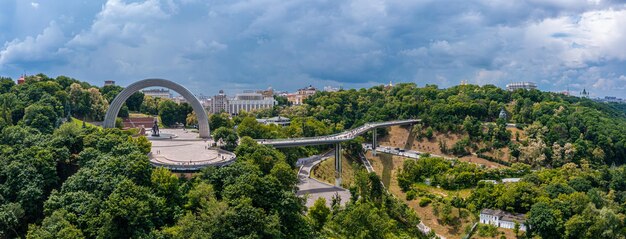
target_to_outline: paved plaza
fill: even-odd
[[[157,166],[163,166],[175,170],[185,171],[196,170],[206,166],[219,165],[225,165],[234,162],[235,156],[233,153],[223,150],[208,148],[209,142],[203,139],[198,138],[199,134],[188,130],[180,129],[164,129],[159,132],[165,137],[148,137],[152,144],[150,161]]]

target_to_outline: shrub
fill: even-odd
[[[496,226],[487,224],[479,224],[478,227],[478,235],[482,237],[494,237],[497,235],[498,231]]]
[[[433,131],[432,127],[428,127],[426,130],[425,135],[430,141],[433,137],[434,132]]]
[[[410,201],[415,199],[417,195],[417,193],[413,190],[411,190],[407,192],[406,196],[406,200]]]
[[[452,149],[452,153],[457,156],[461,157],[469,154],[467,150],[466,149],[469,145],[469,140],[464,138],[464,139],[457,142],[453,145]]]
[[[424,197],[420,199],[419,204],[420,207],[424,207],[431,203],[431,199],[429,198]]]

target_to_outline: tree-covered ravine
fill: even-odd
[[[435,211],[443,226],[452,226],[463,221],[475,221],[480,209],[489,208],[527,214],[528,232],[514,232],[518,238],[626,238],[626,114],[622,105],[597,103],[587,99],[534,90],[505,91],[495,86],[464,85],[441,89],[434,85],[399,84],[393,87],[380,86],[364,89],[317,93],[298,106],[291,106],[285,101],[271,109],[243,113],[233,117],[223,114],[209,115],[212,138],[226,142],[222,147],[237,154],[237,162],[225,167],[207,167],[190,178],[180,177],[166,169],[153,167],[148,160],[151,143],[134,130],[104,129],[81,121],[102,121],[109,103],[122,88],[118,86],[99,87],[64,76],[53,78],[40,74],[26,77],[26,83],[17,86],[11,78],[0,78],[0,238],[428,238],[415,227],[420,223],[420,206]],[[413,118],[423,119],[421,123],[410,128],[410,137],[434,141],[442,135],[456,135],[460,139],[448,145],[440,142],[440,151],[454,157],[473,155],[498,163],[502,167],[494,168],[460,160],[450,160],[425,154],[419,160],[405,159],[401,165],[388,163],[385,167],[396,167],[398,172],[368,173],[362,168],[355,172],[349,188],[352,196],[343,207],[337,198],[328,203],[320,199],[310,208],[305,208],[305,199],[296,195],[298,179],[296,159],[327,151],[328,146],[318,146],[278,149],[257,144],[253,139],[316,136],[335,133],[371,122]],[[180,123],[192,128],[198,121],[188,105],[135,93],[126,103],[118,116],[127,117],[131,114],[157,115],[165,127]],[[360,145],[372,136],[368,133],[344,145],[345,152],[355,158],[363,151]],[[285,127],[261,124],[254,119],[279,115],[290,118],[291,124]],[[492,227],[480,226],[473,234],[480,238],[499,238]],[[380,182],[396,181],[403,193],[394,195]],[[484,180],[498,180],[509,177],[520,177],[519,183],[493,184]],[[431,189],[450,191],[468,190],[467,195],[434,193]],[[391,132],[387,129],[379,129],[380,138]],[[508,114],[506,119],[498,117],[502,109]],[[408,206],[412,202],[420,202],[418,207]],[[455,236],[465,235],[462,227]]]

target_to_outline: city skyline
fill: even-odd
[[[76,1],[60,3],[38,1],[1,1],[0,7],[0,75],[15,78],[24,73],[31,74],[43,73],[53,77],[65,75],[99,85],[105,80],[114,80],[123,86],[142,79],[155,77],[169,79],[188,86],[196,94],[212,95],[220,89],[232,92],[270,87],[292,92],[305,85],[363,88],[394,82],[411,82],[419,85],[434,84],[446,89],[463,81],[478,85],[493,84],[503,88],[510,82],[534,81],[541,90],[559,92],[567,89],[576,92],[586,89],[599,97],[608,96],[626,97],[626,28],[626,4],[616,1],[527,1],[521,2],[459,1],[452,4],[435,1],[388,2],[384,1],[354,1],[336,2],[314,1],[302,3],[269,0],[262,2],[221,2],[140,0]]]

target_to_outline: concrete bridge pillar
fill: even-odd
[[[377,130],[375,127],[372,132],[372,140],[373,138],[372,145],[372,155],[375,156],[376,156],[377,140]]]
[[[341,175],[342,171],[341,152],[341,143],[336,143],[335,146],[335,186],[340,187],[341,187]]]

